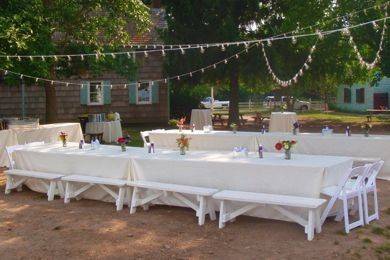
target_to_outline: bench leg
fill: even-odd
[[[62,181],[57,181],[57,185],[60,197],[61,198],[63,199],[64,198],[64,194],[65,194],[63,185]]]
[[[132,189],[129,187],[126,188],[125,202],[128,207],[130,207],[131,203]]]
[[[116,210],[119,211],[123,209],[124,195],[125,197],[126,188],[124,187],[120,187],[119,190],[118,197],[116,201]]]
[[[316,226],[315,228],[317,233],[321,233],[322,229],[321,220],[320,221],[321,213],[320,215],[320,210],[319,208],[315,210],[315,226]]]
[[[211,203],[211,199],[208,199],[207,202],[207,206],[210,218],[210,220],[214,221],[215,219],[216,221],[216,214],[214,208],[213,208]]]
[[[69,203],[70,201],[70,199],[72,195],[72,184],[70,182],[66,182],[65,192],[64,203]]]
[[[18,188],[16,188],[18,192],[21,192],[23,189],[23,181],[21,184],[16,187]]]
[[[5,194],[10,194],[13,187],[13,180],[12,176],[8,175],[5,177],[7,177],[5,190]]]
[[[56,181],[50,181],[50,183],[49,188],[47,193],[48,199],[48,201],[52,201],[54,199],[54,195],[56,187]]]
[[[314,211],[311,209],[310,209],[308,214],[308,218],[307,233],[307,237],[310,242],[314,237]]]
[[[220,203],[219,224],[219,228],[222,229],[225,225],[224,221],[225,213],[225,202],[223,199]]]
[[[138,188],[136,187],[134,187],[132,196],[130,210],[130,214],[134,214],[136,211],[137,204],[138,194]]]
[[[205,198],[204,196],[200,196],[199,199],[199,211],[197,215],[198,215],[198,223],[199,225],[203,225],[205,221],[206,209],[206,203]]]

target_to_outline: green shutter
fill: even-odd
[[[108,81],[103,81],[103,94],[104,104],[111,104],[111,89],[110,82]]]
[[[152,86],[152,103],[154,104],[159,102],[159,87],[158,82],[154,82]]]
[[[80,88],[80,104],[83,105],[87,105],[88,103],[89,82],[88,81],[84,81],[83,83],[82,81],[82,86]]]
[[[129,103],[132,104],[136,104],[137,94],[137,84],[135,83],[131,83],[129,87]]]

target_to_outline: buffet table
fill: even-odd
[[[182,157],[177,150],[157,150],[155,154],[148,154],[145,148],[128,148],[126,152],[121,152],[119,146],[112,146],[102,145],[98,150],[91,150],[87,144],[84,149],[80,150],[77,143],[69,143],[67,147],[61,147],[60,143],[30,147],[15,152],[14,157],[17,168],[28,170],[45,171],[60,173],[65,175],[80,174],[123,179],[158,181],[168,183],[190,185],[212,188],[271,193],[311,197],[319,197],[321,188],[330,185],[335,185],[352,165],[352,159],[344,157],[300,155],[294,154],[292,160],[284,160],[280,154],[266,153],[263,159],[259,159],[253,152],[248,157],[234,158],[230,152],[192,151]],[[269,208],[262,208],[250,214],[269,218],[284,219],[276,212]],[[103,200],[109,199],[97,189],[92,189],[81,196],[92,199]],[[43,188],[39,181],[30,180],[27,184],[31,189],[42,192]],[[173,205],[185,206],[170,197],[164,197],[164,202]]]
[[[107,143],[117,142],[118,137],[122,137],[122,129],[121,125],[120,120],[114,120],[116,121],[95,122],[88,122],[86,125],[86,133],[89,134],[96,134],[103,133],[103,141]]]
[[[82,131],[79,123],[58,123],[52,124],[41,125],[34,129],[18,129],[0,130],[0,166],[9,166],[9,162],[5,151],[5,147],[8,146],[20,144],[24,144],[34,142],[41,142],[50,143],[58,141],[59,132],[63,131],[67,133],[69,142],[78,142],[83,139]]]
[[[270,118],[269,132],[286,132],[291,133],[293,129],[293,124],[298,121],[297,116],[297,114],[294,112],[272,112]]]
[[[150,141],[154,143],[157,149],[158,148],[177,149],[176,139],[180,137],[181,134],[185,134],[187,137],[191,138],[190,143],[190,150],[211,150],[232,151],[234,147],[239,146],[245,147],[252,151],[257,151],[257,139],[256,139],[259,134],[254,132],[244,132],[240,131],[235,134],[231,131],[210,131],[209,133],[199,130],[195,130],[193,133],[189,130],[183,130],[180,132],[176,129],[171,130],[154,130],[149,132],[149,137]]]

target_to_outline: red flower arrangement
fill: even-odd
[[[68,134],[65,132],[61,131],[59,134],[59,137],[61,141],[66,141]]]
[[[121,144],[126,144],[127,143],[127,139],[123,137],[118,137],[117,140],[118,143]]]
[[[186,117],[183,117],[179,120],[178,121],[177,126],[179,127],[183,127],[186,120]]]
[[[288,150],[290,150],[297,142],[294,140],[288,140],[284,141],[279,141],[279,142],[275,144],[275,149],[279,151],[283,148],[283,149]]]

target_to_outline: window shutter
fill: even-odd
[[[159,102],[159,87],[158,82],[154,82],[152,86],[152,103],[154,104]]]
[[[80,104],[83,105],[87,105],[88,103],[88,97],[89,87],[89,83],[88,81],[84,81],[83,83],[82,81],[82,86],[80,88]]]
[[[129,103],[132,104],[136,104],[137,94],[137,84],[135,83],[131,83],[128,89],[129,89]]]
[[[111,104],[111,91],[110,82],[108,81],[103,81],[103,98],[104,104]]]

